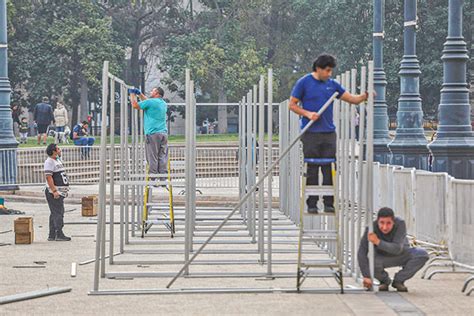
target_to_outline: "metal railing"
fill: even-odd
[[[197,188],[239,188],[239,180],[238,147],[229,146],[223,147],[216,147],[196,147],[196,162],[195,166],[197,183]],[[100,146],[95,145],[90,147],[74,146],[67,146],[61,147],[62,153],[61,159],[64,165],[71,184],[98,184],[99,180],[100,156]],[[12,170],[10,166],[1,167],[3,171],[16,172],[16,183],[0,183],[0,185],[11,184],[21,186],[36,185],[44,183],[44,163],[47,157],[44,147],[34,147],[30,148],[19,148],[16,155],[17,165],[16,170]],[[128,158],[128,166],[137,163],[136,158],[130,154],[122,157],[121,147],[118,143],[115,147],[117,152],[114,167],[114,178],[118,179],[121,168],[118,162]],[[185,145],[169,145],[169,153],[171,161],[185,161]],[[278,157],[279,149],[274,147],[272,151],[273,162]],[[0,149],[0,154],[3,152],[11,154],[11,150]],[[270,163],[267,156],[265,157],[265,169]],[[107,178],[111,178],[111,169],[107,168]],[[107,156],[110,157],[110,145],[107,145]],[[278,168],[275,168],[273,175],[278,177]],[[274,181],[273,187],[278,189],[278,181]],[[88,150],[88,154],[84,156],[84,150]],[[129,153],[132,147],[128,145]],[[7,177],[4,179],[11,179],[15,177]],[[174,173],[179,171],[171,169]],[[109,158],[107,163],[109,167]]]

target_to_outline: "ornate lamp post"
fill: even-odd
[[[11,94],[10,82],[8,78],[7,41],[7,21],[6,0],[0,0],[0,190],[17,190],[19,186],[13,185],[16,183],[17,171],[17,151],[18,143],[15,138],[13,132],[13,122],[10,107],[10,92]]]
[[[462,14],[463,0],[449,0],[448,35],[445,43],[442,57],[443,65],[443,82],[439,107],[439,115],[440,123],[438,127],[438,138],[430,144],[429,148],[433,154],[434,158],[433,170],[447,172],[454,177],[462,179],[474,179],[474,137],[470,120],[470,112],[469,91],[466,79],[466,66],[468,58],[466,43],[462,35]]]
[[[373,7],[374,7],[373,20],[373,45],[374,67],[374,87],[376,94],[374,102],[374,160],[384,164],[389,162],[390,152],[387,145],[391,140],[388,133],[388,120],[386,98],[386,84],[387,86],[386,75],[383,66],[383,53],[384,31],[384,18],[385,0],[374,0]]]
[[[416,0],[404,0],[404,55],[400,67],[400,96],[398,102],[396,138],[389,145],[392,155],[391,164],[400,165],[407,167],[412,167],[428,170],[428,160],[429,152],[426,146],[427,142],[423,128],[423,116],[422,105],[419,90],[419,76],[421,73],[418,60],[416,54],[416,36],[417,14],[417,4]]]

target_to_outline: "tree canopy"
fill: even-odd
[[[73,108],[76,118],[84,115],[77,112],[79,104],[88,101],[100,102],[100,75],[103,60],[109,60],[113,71],[126,78],[129,83],[139,86],[140,77],[138,63],[141,58],[149,59],[149,68],[160,73],[162,83],[170,90],[182,95],[185,68],[189,66],[195,80],[199,100],[210,102],[238,102],[269,66],[275,70],[275,101],[287,98],[296,79],[310,70],[312,62],[319,53],[327,52],[335,55],[339,62],[335,73],[358,66],[372,58],[372,0],[209,0],[189,1],[167,0],[117,0],[101,1],[73,0],[69,1],[49,0],[28,2],[9,0],[8,4],[9,62],[9,73],[14,91],[13,100],[32,106],[44,95],[63,99]],[[443,74],[441,58],[443,46],[447,35],[447,0],[419,0],[418,5],[419,28],[417,32],[417,53],[421,68],[420,89],[425,116],[436,117]],[[399,68],[403,53],[403,1],[385,0],[385,27],[384,66],[387,76],[387,103],[391,114],[395,113],[399,94]],[[464,6],[464,36],[469,48],[472,44],[472,0],[467,0]],[[199,114],[198,122],[207,118],[219,120],[221,131],[225,130],[227,112],[223,107],[218,110],[207,108]]]

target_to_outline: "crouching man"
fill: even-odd
[[[367,227],[362,237],[358,252],[358,260],[361,272],[363,276],[363,283],[366,288],[372,288],[373,283],[370,274],[368,255],[368,242],[374,243],[374,277],[380,281],[379,291],[388,291],[390,283],[398,292],[407,292],[408,290],[404,283],[407,280],[413,277],[417,271],[421,269],[429,258],[428,254],[424,249],[418,248],[411,248],[408,242],[405,221],[395,216],[393,210],[387,207],[379,209],[376,222],[374,220],[374,231],[370,234]],[[393,283],[385,269],[399,266],[403,268],[394,275]]]

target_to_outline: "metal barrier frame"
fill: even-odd
[[[168,289],[179,276],[199,278],[206,277],[264,277],[270,279],[278,277],[295,278],[294,272],[272,272],[273,264],[293,264],[292,260],[274,261],[271,255],[275,253],[296,253],[296,250],[272,248],[273,244],[295,245],[292,241],[274,240],[273,237],[287,237],[294,233],[295,237],[297,230],[273,225],[273,219],[280,219],[283,214],[272,208],[272,171],[284,159],[283,172],[288,172],[289,187],[279,191],[288,190],[287,208],[283,210],[295,224],[299,211],[293,205],[299,203],[299,186],[301,170],[301,150],[291,150],[298,142],[302,134],[299,130],[298,116],[280,113],[280,121],[290,123],[280,125],[280,134],[290,128],[290,138],[283,137],[281,142],[284,147],[280,147],[280,155],[274,162],[272,148],[272,126],[273,114],[272,91],[273,74],[270,68],[267,77],[267,102],[265,102],[265,77],[261,75],[259,83],[242,98],[239,109],[241,126],[245,129],[239,129],[240,139],[239,170],[243,171],[239,175],[241,201],[231,210],[199,207],[199,212],[218,214],[222,221],[206,240],[198,239],[197,222],[195,162],[196,158],[196,131],[194,127],[196,116],[196,102],[194,94],[194,84],[190,77],[190,71],[186,70],[186,123],[185,186],[186,196],[185,209],[176,209],[185,215],[184,241],[176,240],[163,241],[141,240],[130,240],[129,236],[134,237],[140,222],[142,203],[135,202],[143,199],[144,175],[144,162],[143,133],[139,128],[143,122],[143,112],[132,110],[132,126],[128,126],[127,113],[127,86],[123,81],[109,73],[106,61],[103,70],[103,100],[110,98],[111,113],[115,113],[115,94],[109,91],[115,91],[115,83],[120,84],[121,116],[121,150],[127,158],[120,161],[123,170],[117,183],[120,187],[120,253],[141,254],[184,254],[183,260],[151,261],[147,260],[119,261],[114,259],[114,203],[109,204],[109,264],[174,264],[185,263],[178,274],[166,272],[118,272],[106,271],[105,259],[106,255],[105,239],[106,229],[106,167],[105,150],[107,142],[106,132],[101,135],[101,167],[99,209],[93,291],[90,295],[152,293],[261,292],[292,292],[294,288],[197,288],[173,290]],[[99,290],[99,278],[110,278],[171,277],[175,276],[165,289],[135,290]],[[238,210],[248,230],[247,236],[227,230],[221,233],[234,239],[230,241],[215,243],[232,245],[256,243],[256,251],[232,248],[203,251],[205,247]],[[197,273],[189,270],[191,263],[209,265],[236,264],[267,264],[266,274],[248,272],[238,273]],[[201,253],[252,253],[259,255],[258,263],[251,260],[193,260]],[[125,245],[153,245],[157,244],[182,245],[184,249],[130,249]],[[357,225],[354,205],[349,209],[349,198],[355,199],[355,189],[346,199],[346,221],[351,220],[352,229]],[[370,110],[373,106],[373,97],[368,106],[368,128],[366,150],[369,161],[372,154]],[[355,171],[355,148],[350,155],[343,157],[352,165],[344,170],[344,177],[348,177],[347,172]],[[373,90],[373,63],[369,62],[369,91]],[[265,112],[266,104],[268,136],[266,152],[264,138]],[[102,127],[107,126],[107,103],[103,104]],[[345,246],[353,258],[356,237]],[[132,131],[131,151],[127,151],[128,146],[126,134],[130,127]],[[355,147],[355,137],[353,132],[350,138],[345,137],[341,140]],[[366,194],[370,194],[370,168],[367,167]],[[341,117],[341,122],[350,119],[355,111],[351,110]],[[354,271],[355,262],[345,261],[346,270]],[[304,289],[310,292],[331,292],[330,289]],[[110,193],[113,198],[114,179],[109,182]],[[130,157],[134,157],[137,163],[129,165]],[[110,151],[111,158],[115,157],[115,148]],[[371,212],[374,207],[367,205],[367,212]],[[315,226],[329,223],[310,223]],[[114,167],[114,159],[111,159],[110,166]],[[201,244],[196,251],[192,246]],[[129,193],[133,199],[129,206]],[[263,246],[267,235],[267,247]],[[111,129],[114,116],[111,114]],[[360,289],[349,289],[349,293]],[[354,92],[356,82],[351,87]],[[355,71],[352,76],[355,82]],[[348,86],[351,78],[347,78]],[[112,134],[110,142],[114,142]],[[279,106],[288,104],[284,102]]]

